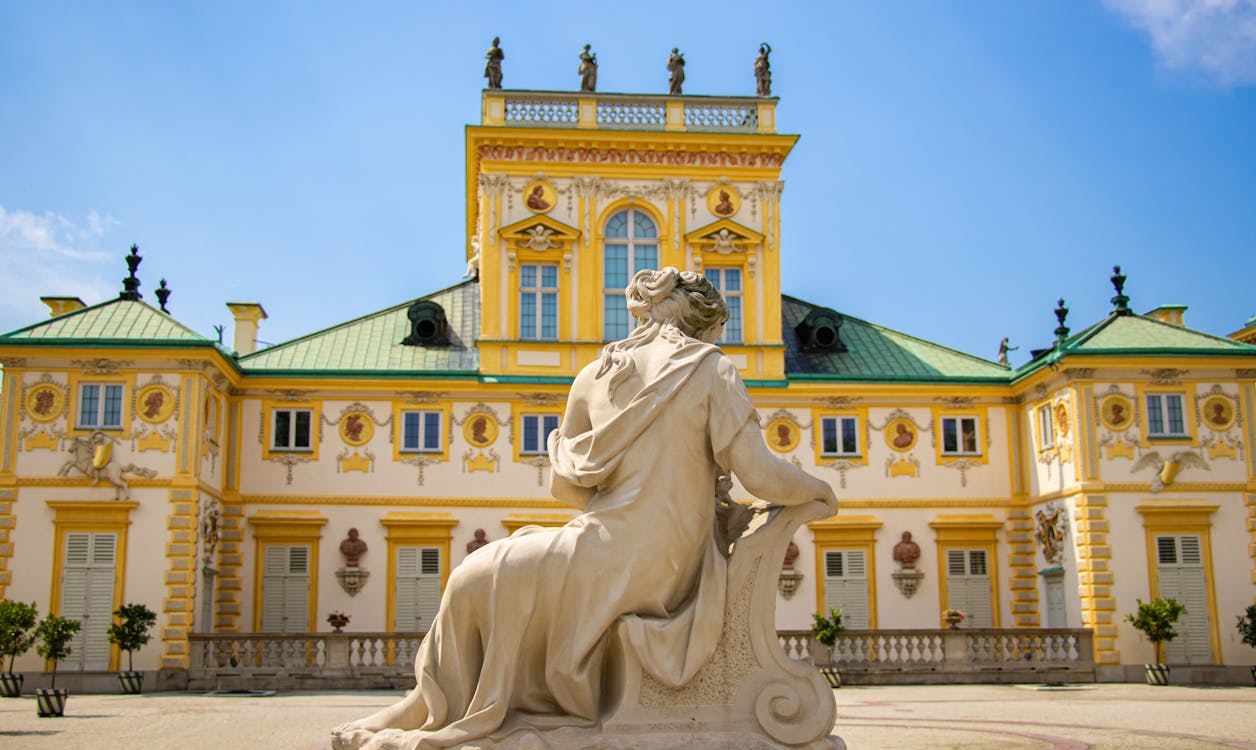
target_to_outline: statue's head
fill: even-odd
[[[694,272],[668,267],[660,270],[643,270],[636,273],[625,291],[629,311],[637,320],[647,323],[673,324],[688,336],[701,339],[718,336],[718,329],[729,319],[729,311],[720,293],[708,279]]]
[[[355,528],[350,528],[348,531],[348,537],[352,540],[356,540],[359,536],[359,531]]]

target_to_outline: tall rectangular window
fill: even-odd
[[[963,627],[989,628],[993,626],[987,552],[983,549],[946,549],[947,575],[947,608],[963,611],[967,616],[962,623]]]
[[[835,416],[821,418],[822,440],[822,456],[848,456],[860,454],[858,435],[858,419],[854,417],[839,417]]]
[[[78,428],[109,429],[122,429],[122,408],[123,388],[121,384],[93,384],[80,385],[78,424]]]
[[[394,630],[401,633],[425,633],[430,630],[439,607],[441,592],[441,549],[436,547],[403,546],[397,548],[396,577],[396,602]]]
[[[976,417],[963,416],[965,417],[941,417],[942,435],[942,455],[980,455],[977,421]]]
[[[1209,664],[1213,662],[1207,587],[1201,536],[1196,534],[1155,536],[1159,593],[1161,597],[1175,599],[1187,608],[1174,627],[1178,636],[1164,645],[1165,663]]]
[[[1038,407],[1037,411],[1039,438],[1039,445],[1041,450],[1045,450],[1054,447],[1055,435],[1053,416],[1053,412],[1050,405]]]
[[[402,416],[402,442],[401,451],[406,452],[440,452],[442,448],[441,431],[442,415],[441,411],[403,411]]]
[[[558,266],[554,264],[520,264],[520,338],[526,340],[556,340],[558,336]]]
[[[826,550],[824,554],[825,568],[824,593],[826,610],[831,607],[842,611],[844,626],[849,629],[860,630],[869,628],[869,587],[866,566],[866,556],[864,550]]]
[[[520,450],[520,455],[535,455],[547,453],[547,447],[546,443],[549,433],[557,429],[559,425],[559,416],[555,414],[528,414],[522,416],[522,432]]]
[[[723,335],[718,340],[722,343],[741,343],[743,339],[742,284],[741,270],[739,268],[713,267],[705,269],[705,277],[721,292],[729,311],[729,316]]]
[[[63,664],[63,668],[79,671],[103,671],[109,669],[110,649],[108,630],[112,617],[118,537],[116,533],[71,532],[66,534],[60,597],[60,616],[78,620],[82,625],[71,641],[70,657]]]
[[[1147,394],[1146,398],[1148,429],[1148,435],[1152,437],[1181,437],[1187,435],[1183,410],[1183,396],[1176,394]]]
[[[262,594],[262,632],[272,633],[291,632],[308,632],[310,628],[308,605],[310,584],[310,547],[305,545],[269,545],[264,548]]]
[[[312,409],[274,409],[272,413],[272,439],[271,449],[278,451],[306,451],[311,450]]]

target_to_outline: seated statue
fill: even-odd
[[[783,748],[844,749],[841,739],[829,735],[836,714],[832,692],[812,665],[787,659],[777,639],[773,619],[780,559],[799,524],[835,513],[837,500],[829,484],[774,456],[764,442],[756,412],[734,365],[715,345],[729,313],[718,291],[702,275],[670,269],[638,271],[626,292],[630,312],[639,324],[626,339],[609,344],[574,380],[561,428],[549,436],[550,491],[583,513],[561,528],[525,527],[478,550],[452,571],[436,617],[416,656],[416,688],[398,703],[332,731],[336,750],[428,750],[434,748]],[[753,508],[728,501],[730,471],[748,491],[777,505]]]

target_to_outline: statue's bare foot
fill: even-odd
[[[408,699],[398,702],[364,718],[339,725],[332,730],[333,735],[348,734],[355,731],[364,731],[376,733],[388,728],[403,729],[415,729],[418,725],[410,726],[406,721],[412,705]]]

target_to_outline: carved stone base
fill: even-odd
[[[896,586],[905,598],[910,599],[917,591],[920,583],[924,577],[924,573],[920,571],[915,571],[911,572],[896,572],[891,574],[894,582]]]
[[[352,597],[356,595],[364,586],[370,574],[368,570],[357,567],[342,567],[334,573],[342,589]]]

